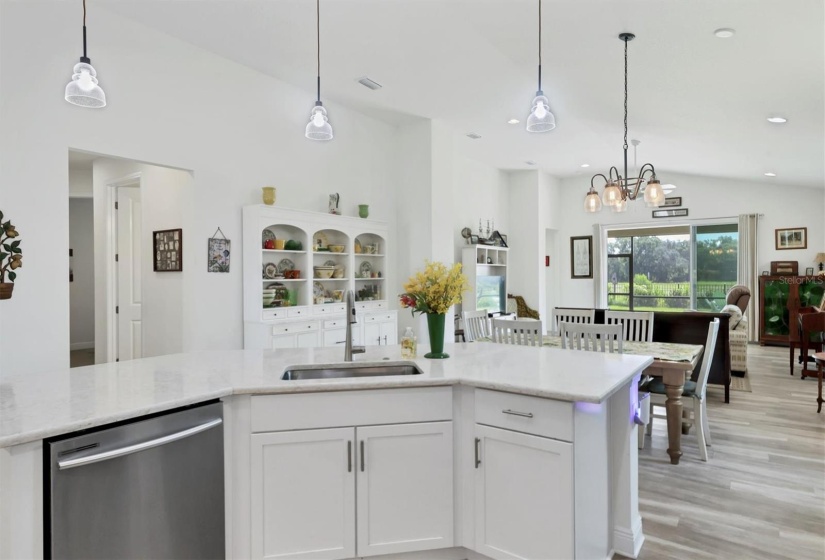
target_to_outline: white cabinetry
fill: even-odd
[[[451,387],[253,397],[251,411],[252,442],[251,457],[251,550],[254,558],[307,558],[329,560],[453,547],[453,456]]]
[[[572,409],[571,404],[525,396],[477,389],[475,407],[475,551],[498,560],[553,558],[574,558],[574,487],[572,431]]]
[[[346,290],[353,290],[360,315],[388,310],[389,258],[386,253],[388,228],[385,223],[357,218],[257,205],[243,208],[244,316],[244,348],[285,348],[334,344],[340,339],[340,331],[327,336],[325,323],[329,319],[342,319],[345,314],[343,299]],[[273,330],[273,325],[282,328],[297,322],[304,328],[309,320],[316,325],[303,334]],[[397,328],[384,327],[375,335],[390,344],[397,343]],[[317,266],[335,266],[336,272],[332,278],[316,278],[314,272]],[[359,325],[354,327],[354,339],[363,338],[363,321],[359,316]],[[276,295],[273,301],[263,299],[265,289],[275,290]],[[280,273],[290,269],[298,271],[297,277],[283,278]],[[277,248],[266,248],[265,241],[278,242]]]
[[[471,288],[464,292],[462,302],[462,311],[486,310],[490,312],[506,312],[508,248],[482,245],[475,245],[462,248],[462,261],[463,271],[467,276]]]
[[[397,338],[397,311],[390,311],[381,313],[367,313],[358,319],[363,325],[363,340],[366,345],[379,345],[396,344]]]

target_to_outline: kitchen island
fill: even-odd
[[[432,511],[443,514],[428,516],[424,499],[417,519],[427,520],[410,528],[410,518],[371,527],[359,520],[358,527],[320,557],[336,558],[435,549],[446,556],[469,549],[493,557],[542,557],[548,530],[561,557],[606,558],[613,551],[635,557],[643,539],[638,511],[634,381],[653,360],[647,357],[470,343],[447,346],[450,360],[414,360],[423,373],[409,376],[286,381],[280,378],[289,366],[341,363],[341,348],[315,348],[273,351],[245,350],[167,356],[53,372],[26,378],[3,377],[0,389],[0,558],[42,557],[42,547],[42,439],[214,399],[223,400],[225,424],[227,557],[244,558],[280,554],[279,543],[266,538],[284,512],[265,498],[277,480],[266,458],[287,451],[297,434],[322,436],[334,452],[347,453],[357,441],[354,457],[361,465],[348,471],[353,484],[341,491],[342,499],[363,500],[385,519],[398,499],[433,495]],[[417,457],[416,471],[438,477],[381,478],[377,460],[398,458],[400,467]],[[399,361],[400,346],[372,347],[357,362]],[[340,519],[328,519],[330,528],[355,526],[355,506]],[[361,496],[368,485],[395,494],[383,502],[380,494]],[[521,496],[526,501],[522,512],[501,511]],[[525,542],[521,532],[533,524],[546,530],[529,532],[536,542]],[[530,497],[542,493],[570,502],[546,503]],[[296,477],[311,470],[295,464],[286,475]],[[418,441],[422,445],[404,460],[404,449]],[[305,506],[323,508],[316,497],[306,496]],[[416,534],[408,538],[398,532],[402,526]],[[398,494],[398,487],[418,494]],[[420,460],[424,450],[433,461]],[[355,476],[373,477],[356,483]]]

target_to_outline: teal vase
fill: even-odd
[[[444,346],[445,320],[447,315],[443,314],[429,313],[427,315],[428,330],[430,342],[431,352],[425,354],[425,358],[436,359],[444,359],[449,358],[449,355],[443,352]]]

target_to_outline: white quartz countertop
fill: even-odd
[[[289,366],[342,363],[343,348],[313,348],[278,350],[240,350],[180,354],[56,371],[24,376],[4,375],[0,379],[0,447],[6,447],[235,394],[266,394],[449,385],[459,384],[573,402],[602,402],[654,361],[651,357],[481,343],[445,344],[445,350],[452,357],[444,360],[425,359],[421,348],[416,362],[424,374],[409,376],[284,381],[280,377]],[[355,357],[356,362],[400,361],[400,346],[376,346]]]

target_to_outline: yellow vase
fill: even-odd
[[[264,204],[271,205],[275,204],[276,192],[275,187],[268,186],[266,187],[262,187],[262,197]]]

